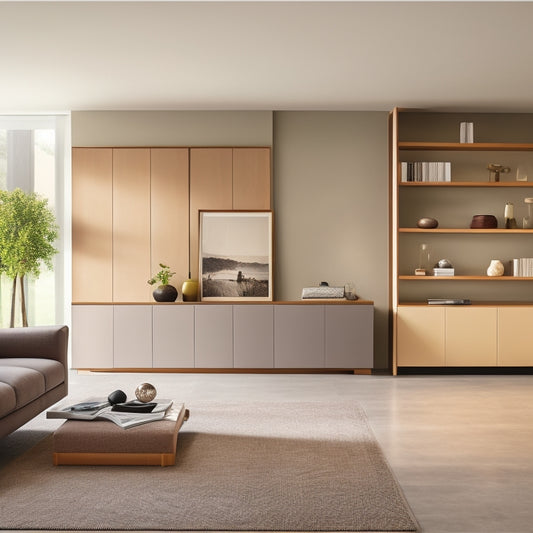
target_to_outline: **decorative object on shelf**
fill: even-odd
[[[470,227],[472,229],[493,229],[497,228],[498,224],[497,219],[494,215],[474,215],[471,222]]]
[[[500,182],[500,174],[505,173],[509,173],[511,168],[500,164],[491,163],[486,167],[489,171],[489,182]]]
[[[460,143],[474,143],[474,122],[460,122]]]
[[[504,273],[504,267],[501,261],[497,259],[492,259],[487,270],[487,275],[493,277],[498,277],[503,275]]]
[[[330,287],[328,282],[322,281],[318,287],[303,288],[302,293],[302,299],[341,299],[345,297],[345,287]]]
[[[507,203],[505,207],[504,213],[505,223],[505,228],[508,229],[513,229],[517,228],[517,225],[516,220],[514,217],[514,205],[511,203]]]
[[[533,229],[533,198],[529,197],[530,198],[525,198],[524,201],[528,208],[528,215],[525,217],[523,217],[523,221],[522,225],[523,229]]]
[[[273,301],[273,214],[271,210],[258,211],[200,211],[199,257],[200,300],[219,301]]]
[[[450,261],[446,259],[440,259],[434,266],[433,271],[433,275],[438,277],[439,276],[454,276],[455,274],[454,268]]]
[[[176,273],[170,271],[170,267],[161,263],[158,265],[162,268],[155,276],[148,280],[148,284],[153,285],[160,281],[160,285],[153,291],[154,300],[158,302],[174,302],[178,296],[178,292],[176,288],[169,284],[169,279]]]
[[[419,228],[426,229],[433,229],[438,227],[438,222],[436,219],[428,217],[423,217],[417,221],[417,225]]]
[[[424,276],[426,275],[430,265],[430,248],[428,244],[422,243],[419,247],[419,257],[418,266],[415,270],[415,275],[420,276]]]
[[[157,393],[156,389],[153,384],[147,383],[142,383],[138,385],[135,391],[135,395],[139,401],[144,403],[151,402],[155,398]]]
[[[348,300],[357,300],[358,298],[355,291],[355,285],[351,282],[349,282],[345,284],[344,289],[345,298]]]
[[[189,275],[188,279],[183,282],[182,287],[182,298],[184,302],[192,302],[197,301],[198,297],[198,289],[199,285],[197,280],[191,279],[191,274],[189,271]]]
[[[522,182],[526,182],[528,181],[528,177],[526,167],[522,165],[519,165],[516,170],[516,181]]]

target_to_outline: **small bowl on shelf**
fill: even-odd
[[[470,227],[472,229],[492,229],[497,228],[498,223],[497,218],[493,215],[474,215],[471,222]]]

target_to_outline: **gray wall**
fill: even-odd
[[[276,112],[274,116],[274,198],[276,233],[276,300],[300,299],[302,287],[317,285],[321,281],[327,281],[332,285],[343,285],[350,281],[354,283],[357,295],[375,301],[375,368],[385,368],[388,364],[388,172],[387,113],[375,112]]]
[[[275,220],[275,300],[298,300],[303,287],[315,285],[324,280],[335,286],[353,282],[359,297],[375,301],[375,368],[388,367],[388,177],[387,112],[244,112],[163,111],[157,112],[93,111],[72,113],[72,146],[273,146],[273,204]]]

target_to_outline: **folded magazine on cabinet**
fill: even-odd
[[[65,419],[87,421],[106,419],[125,429],[147,423],[165,419],[176,419],[179,414],[184,407],[183,403],[173,407],[173,400],[159,400],[153,410],[147,413],[114,411],[112,406],[107,401],[100,399],[85,402],[49,410],[46,413],[46,417],[50,419]]]

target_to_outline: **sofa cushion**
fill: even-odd
[[[34,369],[14,366],[2,366],[0,369],[0,380],[13,388],[16,398],[16,409],[21,408],[45,393],[45,379],[42,373]]]
[[[0,381],[0,418],[8,414],[16,409],[16,397],[14,389],[9,385]]]
[[[28,358],[2,358],[0,361],[0,380],[2,380],[3,368],[7,366],[12,367],[18,367],[32,369],[39,372],[43,375],[45,382],[45,391],[47,392],[64,382],[65,378],[65,370],[63,366],[60,362],[50,359]]]

